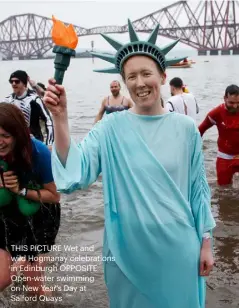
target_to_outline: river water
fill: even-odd
[[[62,290],[57,289],[54,296],[62,299],[58,302],[52,302],[42,301],[38,303],[34,302],[18,301],[19,297],[10,298],[12,294],[22,295],[22,291],[13,291],[9,288],[0,295],[0,307],[26,307],[107,308],[108,304],[101,263],[98,259],[101,254],[103,234],[104,216],[101,177],[99,180],[86,191],[75,192],[67,196],[62,196],[62,218],[60,230],[57,239],[58,251],[50,253],[53,258],[58,256],[67,257],[66,261],[56,260],[49,264],[56,265],[58,270],[46,275],[53,277],[54,283],[46,283],[50,286],[58,285]],[[205,162],[208,179],[212,193],[212,207],[217,226],[214,233],[215,257],[216,263],[213,271],[207,283],[207,308],[230,308],[239,307],[239,178],[236,177],[234,187],[219,189],[216,184],[215,162],[217,147],[216,143],[217,133],[216,128],[212,128],[205,134],[204,141]],[[66,73],[64,84],[68,95],[69,115],[72,135],[78,142],[84,137],[91,127],[100,104],[104,96],[109,95],[109,83],[119,76],[103,75],[91,72],[95,68],[101,68],[107,66],[103,61],[96,59],[72,59],[71,64]],[[197,120],[199,124],[210,109],[222,102],[223,97],[226,86],[232,83],[238,83],[239,78],[238,61],[238,56],[223,56],[221,57],[195,57],[196,63],[191,69],[167,69],[168,81],[173,77],[180,76],[199,100],[200,112]],[[26,70],[32,79],[46,83],[53,74],[53,60],[37,60],[33,61],[23,61],[1,62],[0,69],[0,94],[2,98],[10,93],[11,89],[8,81],[10,73],[18,69]],[[80,282],[71,281],[65,282],[55,282],[60,276],[70,280],[86,278],[90,281]],[[76,262],[79,255],[96,256],[95,260]],[[164,100],[169,96],[168,84],[162,89]],[[88,272],[83,272],[83,264],[94,266],[94,270],[87,268]],[[80,270],[76,268],[68,268],[64,265],[78,265],[82,266]],[[69,252],[65,245],[76,247],[74,251]],[[77,291],[70,290],[68,286],[77,287]],[[123,83],[122,92],[128,95]],[[13,285],[22,288],[22,284],[18,283]],[[92,251],[82,251],[88,249]]]

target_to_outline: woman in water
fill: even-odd
[[[44,268],[43,263],[34,262],[32,258],[49,251],[54,243],[59,228],[60,220],[60,196],[56,189],[51,170],[51,157],[50,152],[44,144],[36,139],[30,137],[29,131],[23,115],[19,108],[11,104],[1,103],[0,106],[0,209],[0,291],[5,289],[11,282],[11,267],[16,270],[17,266],[21,264],[25,270],[24,275],[28,277],[27,282],[28,286],[35,286],[37,289],[36,294],[43,294],[42,283],[32,277],[41,276]],[[19,257],[23,257],[21,262],[12,262]],[[42,267],[42,270],[36,270],[36,265]]]
[[[101,107],[95,119],[95,124],[103,118],[104,113],[109,114],[113,112],[127,110],[132,107],[133,107],[133,105],[132,101],[124,96],[122,96],[120,92],[121,88],[119,81],[116,80],[111,82],[110,87],[110,88],[112,95],[104,98],[102,102]]]
[[[165,70],[168,65],[178,62],[183,59],[168,59],[164,56],[173,48],[175,42],[165,47],[160,48],[155,45],[159,28],[154,29],[147,42],[139,40],[130,21],[128,25],[131,42],[125,45],[107,37],[107,40],[118,50],[115,57],[93,53],[115,65],[104,72],[121,73],[135,107],[119,113],[114,113],[97,123],[78,146],[70,137],[67,113],[67,101],[64,87],[51,80],[44,98],[45,103],[53,115],[55,131],[55,143],[52,160],[53,173],[58,189],[66,194],[76,190],[85,188],[95,181],[102,171],[105,213],[105,230],[103,254],[105,258],[104,267],[105,277],[111,308],[205,308],[205,280],[204,276],[208,276],[213,266],[211,235],[215,224],[211,211],[210,194],[205,172],[201,138],[195,123],[189,118],[177,113],[167,113],[161,105],[161,87],[166,80]]]

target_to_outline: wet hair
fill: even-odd
[[[225,93],[225,97],[228,97],[228,95],[234,95],[238,96],[239,94],[239,87],[237,85],[231,84],[233,85],[230,85],[226,88]]]
[[[169,83],[169,85],[175,87],[176,89],[180,89],[183,88],[183,82],[181,78],[177,77],[176,77],[172,79],[171,79]]]
[[[13,151],[14,164],[22,169],[21,170],[27,171],[31,170],[32,164],[32,145],[29,130],[23,114],[19,108],[12,104],[6,103],[0,103],[0,127],[4,130],[14,138],[15,143]]]

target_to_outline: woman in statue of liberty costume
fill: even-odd
[[[168,59],[164,56],[178,43],[176,41],[161,49],[155,45],[159,27],[154,30],[147,41],[140,41],[129,20],[128,25],[131,43],[124,45],[103,34],[103,36],[117,51],[115,56],[93,53],[104,60],[111,62],[114,66],[101,72],[120,73],[135,104],[131,110],[112,114],[97,123],[80,144],[76,145],[70,137],[67,114],[67,99],[63,86],[56,85],[54,80],[50,80],[44,101],[53,116],[55,131],[55,142],[52,155],[52,166],[56,185],[61,192],[70,193],[75,190],[85,188],[95,181],[102,171],[105,213],[105,228],[103,254],[108,259],[104,264],[105,279],[108,291],[111,308],[205,308],[205,276],[208,276],[213,266],[213,258],[211,244],[211,232],[215,225],[210,206],[210,192],[205,173],[201,138],[197,128],[191,118],[175,113],[168,113],[161,107],[161,85],[165,83],[165,71],[166,67],[183,59]]]

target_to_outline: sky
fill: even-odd
[[[136,19],[158,10],[163,7],[177,1],[169,0],[154,1],[150,0],[137,1],[133,0],[129,1],[117,1],[113,0],[109,1],[68,1],[48,1],[44,0],[40,1],[35,1],[31,0],[25,1],[10,1],[12,0],[4,1],[0,0],[1,9],[0,12],[0,21],[12,15],[24,13],[30,13],[30,12],[49,17],[53,14],[63,21],[75,23],[76,24],[87,28],[89,27],[102,26],[108,24],[122,25],[122,24],[126,23],[127,18]]]
[[[109,25],[125,25],[129,17],[132,21],[154,12],[166,6],[175,2],[174,0],[144,0],[138,1],[134,0],[128,1],[117,1],[113,0],[109,1],[78,1],[45,1],[47,0],[37,1],[32,0],[24,1],[10,1],[12,0],[4,1],[0,0],[0,22],[13,15],[28,13],[33,13],[51,18],[53,14],[57,19],[87,28]],[[99,35],[95,36],[80,37],[79,39],[78,48],[91,48],[91,42],[93,39],[95,49],[114,51],[105,40]],[[123,43],[128,42],[128,34],[111,34],[111,36]],[[158,41],[159,45],[163,44],[167,44],[170,40],[158,37]],[[177,48],[189,50],[193,50],[189,47],[179,43]],[[139,35],[143,40],[150,34],[144,34],[140,33]]]

